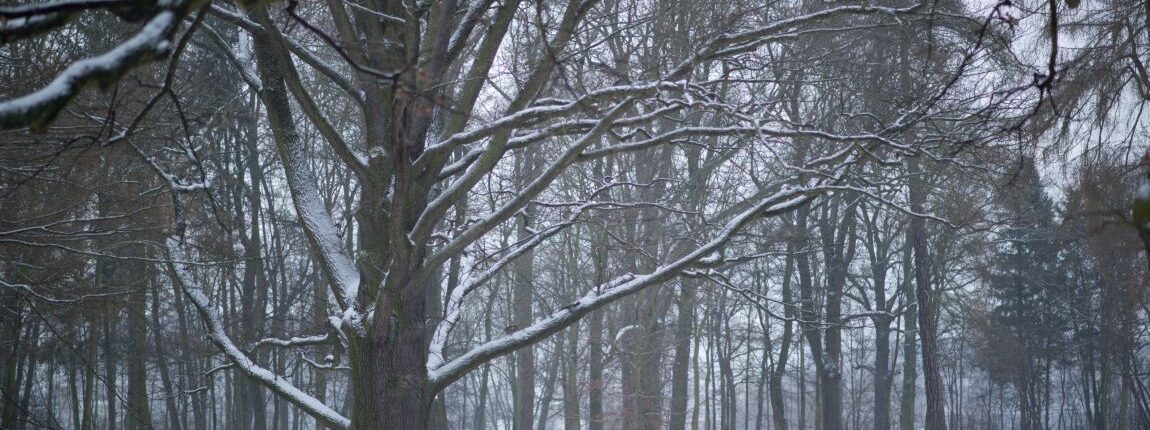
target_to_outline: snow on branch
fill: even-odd
[[[529,107],[491,121],[483,126],[455,134],[427,148],[416,162],[418,167],[423,167],[423,163],[437,155],[449,152],[460,146],[478,141],[491,136],[502,130],[510,128],[519,128],[536,124],[552,119],[571,116],[573,113],[590,108],[597,104],[621,98],[646,95],[660,89],[681,90],[687,82],[674,82],[658,81],[641,84],[612,86],[591,92],[575,100],[560,104],[548,104]]]
[[[898,8],[867,5],[855,5],[839,6],[775,21],[768,25],[745,31],[730,33],[725,33],[714,38],[677,66],[668,76],[675,78],[688,76],[697,64],[717,57],[728,56],[750,51],[771,41],[778,38],[781,33],[800,28],[811,23],[842,16],[874,15],[895,17],[917,13],[925,4],[925,1],[905,8]]]
[[[0,6],[0,45],[6,42],[34,36],[57,28],[63,25],[77,13],[93,9],[111,9],[115,7],[127,8],[134,3],[130,0],[65,0],[9,6]]]
[[[341,238],[330,215],[323,205],[314,175],[307,171],[301,148],[286,151],[291,155],[284,157],[285,171],[289,176],[289,187],[299,217],[309,238],[315,243],[321,261],[330,273],[335,289],[337,299],[344,308],[354,308],[359,286],[359,274],[353,261],[344,250]]]
[[[264,346],[274,346],[280,348],[286,348],[304,346],[319,345],[327,343],[331,338],[330,334],[322,334],[324,335],[297,336],[286,339],[274,338],[264,338],[255,343],[252,349],[257,349]]]
[[[288,48],[293,55],[299,58],[318,72],[329,79],[348,94],[351,98],[361,105],[364,103],[364,93],[356,87],[349,78],[345,76],[333,65],[321,59],[307,47],[298,41],[281,32],[280,36],[285,40]],[[208,8],[209,13],[252,34],[267,31],[262,25],[253,21],[241,12],[231,10],[220,5],[214,4]],[[270,31],[281,31],[273,27]]]
[[[29,126],[35,129],[42,129],[82,90],[92,82],[105,86],[112,84],[131,69],[143,63],[161,58],[167,55],[172,49],[171,37],[189,8],[190,1],[175,0],[161,3],[167,6],[152,16],[134,36],[103,54],[75,62],[58,75],[50,84],[29,94],[9,100],[0,101],[0,129],[11,129]],[[10,24],[0,21],[0,37],[8,33]],[[20,18],[24,20],[33,18]]]
[[[481,272],[472,276],[466,281],[452,290],[447,306],[447,310],[443,319],[437,327],[431,340],[428,369],[431,370],[444,364],[445,360],[444,350],[450,333],[461,316],[465,297],[479,286],[492,278],[503,268],[557,233],[574,224],[582,213],[597,207],[610,206],[612,202],[587,202],[575,208],[569,216],[561,222],[551,225],[534,235],[527,241],[518,245]],[[592,194],[592,196],[613,185],[603,186]]]
[[[585,133],[599,123],[599,119],[574,119],[556,123],[515,136],[510,138],[506,146],[507,150],[519,149],[558,136],[567,136]],[[643,113],[620,118],[614,122],[616,127],[628,127],[649,122],[654,119],[682,110],[682,105],[671,105],[662,107]],[[487,147],[474,147],[456,161],[444,167],[439,174],[439,180],[445,180],[462,172],[478,159],[485,151]]]
[[[354,309],[360,281],[358,269],[344,247],[344,243],[331,216],[325,208],[318,186],[318,181],[308,166],[308,154],[299,134],[295,132],[290,132],[277,139],[277,148],[283,163],[289,191],[300,221],[309,240],[333,283],[332,290],[336,300],[343,310]]]
[[[498,225],[531,201],[536,196],[545,190],[569,165],[575,161],[580,153],[613,126],[615,121],[631,106],[635,99],[631,97],[617,105],[600,120],[598,124],[566,150],[559,158],[543,169],[541,173],[521,190],[508,202],[461,233],[434,255],[430,256],[426,267],[436,267],[448,259],[450,255],[461,250]],[[413,236],[418,238],[428,234],[435,225],[435,220],[449,205],[454,203],[452,196],[457,194],[464,185],[470,186],[467,175],[452,183],[444,193],[430,204],[413,228]],[[474,174],[469,168],[469,173]]]
[[[337,412],[319,400],[297,388],[281,376],[257,364],[241,350],[236,345],[226,333],[222,319],[211,306],[207,297],[200,289],[196,287],[188,268],[187,260],[176,238],[170,238],[164,241],[169,260],[168,265],[174,282],[189,300],[206,326],[209,340],[245,375],[276,393],[311,416],[334,428],[343,429],[350,427],[350,420]]]
[[[86,300],[104,298],[126,294],[122,292],[118,292],[94,294],[86,294],[70,298],[59,298],[46,295],[39,292],[31,285],[20,283],[14,283],[7,281],[3,278],[0,278],[0,287],[8,288],[22,292],[42,301],[57,304],[66,304],[82,302]]]
[[[569,326],[596,309],[638,292],[650,286],[665,282],[677,276],[683,271],[698,265],[700,260],[718,251],[736,234],[752,221],[765,216],[774,216],[799,207],[808,202],[824,190],[818,186],[806,187],[786,187],[760,199],[753,205],[731,218],[714,238],[682,257],[647,274],[637,275],[628,274],[610,281],[591,290],[578,300],[563,307],[556,312],[508,335],[485,343],[442,365],[429,371],[428,380],[434,391],[441,390],[481,364],[541,340]]]

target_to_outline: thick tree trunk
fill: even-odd
[[[147,305],[147,270],[142,260],[131,260],[123,263],[128,270],[124,274],[121,285],[129,285],[134,290],[129,293],[126,312],[126,322],[128,338],[127,349],[130,359],[126,360],[127,392],[127,407],[125,413],[125,427],[129,430],[140,430],[152,428],[147,385],[146,365],[148,358],[147,319],[146,315]],[[144,257],[142,251],[133,245],[133,257]]]
[[[427,427],[431,404],[434,397],[427,382],[427,339],[425,325],[425,296],[423,288],[405,285],[404,291],[396,296],[398,305],[376,309],[389,309],[391,315],[377,315],[375,324],[364,337],[350,342],[349,355],[351,362],[352,430],[375,429],[422,429]]]
[[[663,387],[661,371],[663,355],[663,339],[660,321],[669,309],[670,300],[659,289],[650,289],[635,295],[632,311],[626,313],[628,331],[623,340],[628,346],[622,349],[625,355],[622,383],[623,387],[623,427],[629,429],[644,429],[653,430],[665,428],[662,409]],[[664,229],[661,220],[652,208],[641,208],[636,215],[641,222],[637,225],[627,224],[627,235],[642,252],[633,252],[625,254],[626,264],[631,270],[643,273],[650,271],[657,263],[647,256],[658,257]],[[658,201],[665,192],[665,182],[656,180],[657,176],[666,178],[672,152],[665,148],[650,155],[657,161],[644,163],[636,166],[635,178],[640,183],[653,183],[651,187],[645,187],[638,192],[644,201]]]
[[[81,429],[81,418],[82,410],[80,404],[80,393],[81,387],[76,373],[77,369],[76,366],[67,366],[67,374],[70,399],[70,411],[71,424],[73,429]]]
[[[3,288],[0,292],[0,339],[5,340],[3,348],[0,353],[0,393],[18,393],[19,356],[22,349],[20,338],[22,331],[23,315],[21,303],[15,289]],[[4,401],[0,408],[0,427],[13,428],[17,425],[19,415],[17,399],[7,394],[0,394]]]
[[[713,326],[712,334],[716,340],[720,384],[720,430],[735,430],[737,413],[737,397],[732,362],[734,353],[730,337],[729,322],[726,318],[714,318],[712,322]],[[722,300],[719,309],[725,309],[726,300]]]
[[[674,342],[674,348],[675,354],[672,366],[672,389],[670,403],[669,429],[674,430],[685,430],[687,414],[689,375],[691,359],[690,355],[691,341],[694,330],[694,311],[696,304],[695,296],[697,288],[693,281],[684,280],[678,302],[678,310],[675,323]]]
[[[775,428],[783,429],[787,429],[786,398],[783,389],[783,376],[785,373],[785,364],[776,364],[776,370],[770,373],[769,390],[772,422]],[[779,369],[784,369],[784,371],[779,371]]]
[[[819,315],[814,290],[811,268],[809,250],[812,244],[809,238],[808,223],[809,209],[805,207],[799,209],[796,213],[794,240],[799,251],[795,257],[799,280],[800,304],[800,327],[814,361],[816,369],[816,388],[820,387],[823,382],[822,358],[823,353],[822,336],[822,331],[819,326]],[[801,356],[803,362],[800,386],[800,412],[799,425],[801,429],[805,427],[806,392],[805,375],[805,354]],[[821,404],[821,396],[816,396],[816,401]]]
[[[945,400],[940,372],[938,367],[937,334],[936,326],[938,307],[931,285],[925,221],[922,217],[915,216],[911,218],[910,232],[914,254],[914,275],[918,304],[918,324],[921,330],[924,385],[927,401],[926,419],[923,427],[930,430],[945,430],[946,426],[944,407]],[[910,169],[910,208],[913,213],[924,213],[925,191],[921,170],[918,165],[918,160],[912,159],[908,161]]]

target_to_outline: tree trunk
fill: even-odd
[[[96,427],[94,422],[95,418],[94,404],[95,370],[94,365],[97,360],[97,345],[96,325],[91,320],[87,324],[86,355],[85,359],[88,363],[92,363],[92,366],[86,367],[84,374],[83,413],[80,430],[91,430]]]
[[[156,365],[159,369],[165,397],[165,411],[168,418],[168,425],[170,430],[181,430],[180,407],[176,404],[177,396],[170,372],[163,333],[163,326],[159,317],[163,313],[160,300],[160,289],[155,288],[152,295],[152,331],[154,343],[156,350]]]
[[[534,349],[531,345],[515,352],[515,409],[514,430],[532,430],[535,398],[535,379],[536,375]],[[513,316],[512,327],[524,327],[529,326],[533,319],[532,305],[534,290],[533,282],[534,270],[534,252],[529,250],[514,262]],[[526,184],[533,176],[534,166],[533,153],[526,151],[516,159],[516,176],[521,185]],[[532,208],[529,204],[517,219],[517,229],[520,242],[528,239],[532,225]]]
[[[890,335],[892,320],[889,316],[884,315],[873,318],[875,329],[874,386],[874,430],[890,430],[890,402],[892,383],[890,368]],[[877,250],[871,263],[874,286],[874,311],[886,311],[886,275],[888,267],[886,263],[887,256],[884,250]],[[879,246],[876,242],[873,246]]]
[[[796,211],[795,236],[796,246],[801,250],[796,257],[796,266],[799,276],[800,306],[800,327],[816,366],[816,388],[822,385],[822,358],[823,353],[822,336],[822,331],[819,326],[819,316],[816,306],[810,260],[809,251],[811,244],[809,237],[808,225],[809,209],[805,207]],[[801,384],[800,407],[800,428],[805,427],[805,370],[805,363],[802,370],[804,379]],[[821,396],[815,397],[821,404]]]
[[[486,423],[488,392],[488,384],[490,368],[490,363],[483,366],[480,378],[478,393],[479,396],[476,407],[474,421],[474,430],[484,430],[487,428]],[[493,301],[489,301],[488,306],[488,312],[485,312],[484,323],[484,339],[488,341],[491,337],[492,325],[490,308]]]
[[[907,301],[906,309],[902,316],[905,336],[903,346],[903,369],[902,392],[900,403],[900,430],[915,430],[916,387],[917,369],[918,304],[915,284],[912,280],[913,273],[912,247],[904,247],[904,275],[903,279],[904,295]],[[907,241],[913,244],[914,240],[914,234],[908,232]]]
[[[689,375],[691,358],[690,356],[691,340],[694,330],[694,315],[696,287],[693,281],[683,280],[678,302],[678,310],[675,323],[674,342],[675,355],[672,367],[672,388],[670,404],[669,429],[674,430],[685,430],[687,413]]]
[[[82,429],[81,424],[81,420],[82,410],[80,404],[80,396],[79,392],[81,389],[76,373],[76,366],[67,366],[68,380],[71,410],[70,408],[71,424],[73,429]]]
[[[909,230],[914,251],[914,274],[916,294],[918,301],[918,324],[921,329],[924,384],[927,400],[926,419],[923,427],[930,430],[946,430],[944,406],[945,401],[937,356],[937,331],[936,326],[938,307],[931,285],[925,221],[922,217],[912,216]],[[924,213],[925,191],[921,170],[916,159],[909,159],[908,163],[910,170],[910,210],[917,214]]]
[[[142,260],[130,260],[121,263],[125,268],[121,285],[127,285],[132,289],[128,297],[126,313],[126,322],[128,338],[127,349],[130,359],[126,360],[127,392],[127,403],[125,413],[125,427],[129,430],[140,430],[152,428],[147,385],[146,365],[148,357],[147,320],[147,270]],[[144,257],[143,252],[133,245],[133,257]]]
[[[784,323],[779,355],[770,375],[769,387],[772,415],[772,421],[776,429],[787,429],[786,407],[783,389],[783,378],[786,373],[793,337],[793,320],[795,316],[792,283],[795,261],[794,253],[795,247],[793,242],[788,242],[786,246],[787,252],[781,290],[784,307]]]
[[[875,370],[874,376],[875,380],[874,385],[875,430],[883,430],[890,429],[891,390],[893,381],[890,370],[890,341],[891,319],[883,317],[875,321],[876,350],[874,362]]]
[[[813,354],[815,359],[823,430],[840,430],[844,428],[843,419],[843,402],[841,318],[842,306],[842,297],[846,282],[848,261],[853,260],[854,249],[853,230],[856,218],[854,212],[857,203],[850,203],[843,208],[842,203],[833,201],[824,210],[819,219],[819,231],[821,238],[826,270],[826,279],[824,319],[821,329],[824,343],[821,353]],[[811,330],[821,330],[817,327]]]
[[[423,299],[408,295],[400,312],[394,312],[391,317],[377,317],[379,321],[367,337],[350,342],[349,353],[352,371],[350,380],[353,399],[351,423],[353,430],[382,428],[397,429],[421,429],[427,427],[432,397],[427,383],[426,364],[426,336],[423,324]],[[422,289],[415,296],[424,297]]]
[[[240,315],[241,339],[249,343],[257,342],[263,333],[269,285],[266,276],[262,257],[263,239],[261,224],[262,202],[260,186],[263,180],[263,171],[260,163],[256,119],[254,115],[246,115],[242,120],[243,136],[238,138],[240,147],[236,148],[243,160],[248,179],[240,186],[235,187],[235,209],[241,217],[239,231],[244,260],[240,302]],[[243,429],[263,430],[267,428],[267,414],[264,389],[254,381],[241,378],[236,381],[239,385],[238,404],[244,414],[235,418],[244,420]],[[243,220],[245,203],[248,209],[247,220]],[[253,353],[252,360],[258,360],[258,355]]]
[[[23,314],[18,294],[15,289],[3,288],[0,292],[0,337],[6,344],[0,356],[0,393],[14,393],[18,391],[19,357],[22,349],[20,338],[22,332]],[[19,417],[18,404],[15,399],[3,394],[5,400],[0,407],[0,427],[7,428],[15,428]]]
[[[560,371],[560,365],[562,361],[563,339],[560,335],[557,339],[556,353],[552,355],[546,379],[543,386],[543,392],[538,407],[538,415],[536,418],[534,429],[539,430],[545,430],[550,414],[550,406],[554,398],[555,387]]]
[[[118,318],[115,312],[110,312],[104,316],[103,325],[103,331],[104,371],[105,397],[107,409],[106,420],[107,424],[106,429],[115,429],[117,421],[116,413],[117,405],[120,404],[117,393],[117,363],[119,359],[114,346],[115,341],[119,338],[112,320]]]
[[[23,390],[22,394],[17,395],[13,402],[18,403],[18,409],[31,418],[31,411],[30,407],[32,396],[32,389],[36,382],[36,373],[39,357],[37,353],[38,339],[41,325],[33,321],[28,326],[26,340],[22,342],[25,346],[23,367],[24,373],[22,378]],[[14,430],[23,430],[31,420],[27,419],[22,419],[17,422]]]
[[[604,371],[603,335],[604,327],[604,309],[598,309],[590,313],[588,327],[589,369],[588,396],[589,430],[603,430],[605,424],[603,391],[606,383]],[[594,278],[594,285],[601,285],[607,281],[608,243],[608,235],[605,229],[596,229],[592,245]],[[613,163],[609,162],[597,161],[594,166],[596,175],[600,177],[610,177],[613,173]]]
[[[580,348],[578,324],[567,329],[568,338],[565,345],[563,380],[564,430],[579,430],[581,422],[580,411],[580,394],[578,380],[578,360]]]

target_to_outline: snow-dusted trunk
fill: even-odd
[[[417,154],[422,137],[418,127],[406,128],[406,132],[396,132],[398,119],[412,120],[408,114],[414,108],[383,85],[374,85],[371,94],[387,103],[368,105],[368,115],[378,114],[377,121],[369,121],[368,140],[388,151],[388,157],[373,158],[369,176],[361,185],[360,205],[356,216],[359,227],[359,251],[356,263],[360,288],[356,297],[341,297],[343,301],[374,303],[374,315],[365,315],[343,328],[348,340],[348,356],[351,369],[351,429],[421,429],[426,427],[433,393],[427,379],[428,334],[426,324],[428,278],[419,275],[426,252],[424,244],[414,244],[406,238],[408,231],[427,203],[427,191],[405,168]],[[261,94],[285,169],[289,170],[289,186],[302,220],[315,223],[323,210],[313,198],[317,193],[303,162],[301,138],[293,120],[285,78],[291,78],[285,65],[284,48],[269,34],[255,34],[253,47],[262,81]],[[322,258],[341,260],[329,262],[330,267],[346,271],[349,262],[329,248],[330,225],[312,226],[312,246]],[[265,13],[256,13],[253,17],[271,27]],[[330,278],[342,282],[341,273],[329,273]],[[391,186],[387,184],[388,173],[394,176]]]

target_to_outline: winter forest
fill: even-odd
[[[1150,2],[1125,0],[1,0],[0,5],[0,429],[392,429],[625,430],[848,429],[1150,429],[1150,155],[1150,122],[1142,117],[1150,99]]]

